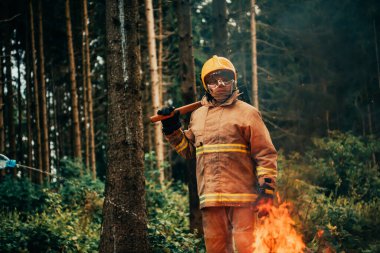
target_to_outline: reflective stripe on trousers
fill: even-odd
[[[253,253],[254,231],[256,220],[256,213],[253,207],[207,207],[202,209],[201,208],[204,236],[207,253],[233,253],[233,247],[240,253]]]

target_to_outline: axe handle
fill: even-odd
[[[153,123],[172,117],[176,111],[179,111],[181,115],[191,112],[197,109],[202,106],[201,103],[201,101],[200,101],[190,104],[177,108],[169,115],[155,115],[150,117],[150,121]]]

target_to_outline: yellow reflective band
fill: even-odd
[[[178,153],[182,151],[188,147],[188,142],[186,141],[185,145],[181,148],[177,150]]]
[[[269,189],[265,189],[265,194],[272,195],[274,194],[274,191]]]
[[[208,144],[210,145],[205,145],[201,147],[224,147],[229,146],[238,147],[247,148],[247,145],[241,144]]]
[[[249,153],[248,147],[246,145],[242,144],[213,144],[211,145],[205,145],[197,148],[196,150],[196,154],[199,155],[205,153],[227,152],[234,152]]]
[[[175,148],[177,152],[181,152],[182,151],[188,146],[188,142],[186,138],[185,139],[184,135],[181,141]]]
[[[252,196],[256,196],[256,194],[248,193],[213,193],[209,194],[205,194],[200,196],[200,199],[208,197],[223,196],[227,196],[231,197],[240,196],[238,197],[242,196],[247,197]]]
[[[199,150],[199,151],[197,150],[196,154],[199,155],[205,153],[209,153],[226,152],[236,152],[247,153],[249,152],[245,150],[235,149],[212,149],[208,150]]]
[[[257,176],[269,175],[270,176],[277,176],[277,170],[274,168],[267,168],[259,166],[259,167],[256,168],[257,174]]]
[[[216,194],[207,194],[200,196],[200,204],[202,204],[206,202],[252,202],[256,201],[257,197],[257,195],[255,194],[232,194],[222,193],[218,193]]]

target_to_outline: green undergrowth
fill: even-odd
[[[0,183],[0,252],[98,252],[102,217],[104,183],[98,180],[93,181],[89,175],[80,176],[80,164],[70,161],[63,161],[62,175],[65,179],[42,186],[32,183],[26,178],[19,178],[5,177]],[[146,182],[146,194],[148,213],[148,228],[150,244],[153,252],[202,252],[203,245],[201,239],[189,230],[188,209],[188,196],[186,186],[180,183],[166,182],[162,186],[152,179],[155,172],[150,170]]]
[[[357,137],[349,133],[331,132],[328,138],[314,139],[314,145],[302,154],[295,152],[285,155],[280,151],[279,163],[278,192],[282,201],[292,202],[292,216],[310,252],[380,253],[380,174],[376,159],[380,154],[380,142],[374,138]],[[89,175],[79,176],[80,165],[71,161],[66,161],[63,168],[65,180],[42,186],[31,183],[28,179],[5,177],[0,183],[0,252],[97,252],[100,236],[104,183],[98,180],[93,181]],[[189,210],[187,186],[178,182],[166,181],[162,185],[157,182],[158,172],[154,163],[154,154],[145,154],[146,197],[148,217],[148,236],[153,252],[205,252],[203,239],[195,233],[189,230]]]
[[[161,253],[162,252],[179,252],[200,253],[205,252],[203,239],[195,232],[190,231],[189,226],[189,213],[188,190],[187,185],[179,182],[165,181],[163,185],[159,184],[155,179],[159,179],[159,173],[155,166],[155,157],[154,153],[149,153],[145,155],[145,172],[147,180],[146,183],[147,199],[146,197],[149,220],[148,228],[149,232],[149,238],[153,252]],[[167,169],[168,164],[164,164],[164,168]]]
[[[42,186],[31,183],[28,178],[17,178],[5,177],[0,184],[0,252],[97,252],[102,210],[104,184],[98,180],[93,181],[90,175],[79,176],[80,165],[70,161],[65,161],[62,170],[65,170],[65,180],[58,182],[53,182],[48,185]]]
[[[297,226],[302,233],[311,252],[361,252],[365,253],[374,252],[380,252],[380,177],[379,168],[372,157],[379,154],[380,148],[379,141],[373,138],[358,137],[349,133],[331,132],[329,138],[315,139],[313,147],[303,155],[299,153],[293,153],[287,156],[281,155],[279,163],[280,170],[278,191],[281,195],[282,201],[286,200],[293,203],[293,213]]]

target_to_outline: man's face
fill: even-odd
[[[218,80],[218,82],[212,85],[208,85],[208,89],[210,90],[211,94],[216,93],[220,93],[220,92],[224,93],[227,92],[231,93],[232,92],[232,88],[234,81],[235,80],[231,80],[227,82],[221,81],[223,80]]]
[[[234,83],[234,74],[232,71],[224,70],[220,70],[209,74],[204,79],[207,86],[210,91],[210,92],[215,91],[232,91],[232,87]]]
[[[233,72],[228,70],[219,70],[211,73],[207,75],[206,76],[204,80],[207,85],[208,90],[209,92],[216,101],[221,102],[226,101],[231,95],[232,94],[235,81]]]

